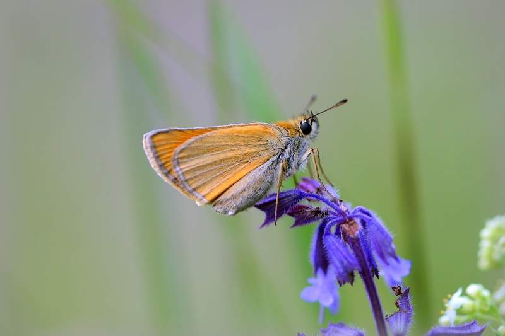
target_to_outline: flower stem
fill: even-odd
[[[322,324],[324,320],[324,313],[325,307],[321,305],[320,307],[319,318],[319,323]]]
[[[349,243],[358,261],[360,269],[360,275],[362,279],[369,298],[372,310],[376,325],[377,333],[380,336],[386,336],[388,335],[384,318],[384,316],[380,301],[374,281],[360,241],[359,236],[353,237],[349,237]]]

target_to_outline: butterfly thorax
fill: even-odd
[[[284,147],[279,158],[279,162],[286,162],[286,169],[284,174],[284,178],[287,178],[291,176],[300,169],[305,167],[306,163],[307,153],[310,147],[310,141],[317,137],[319,129],[318,119],[308,114],[305,114],[290,120],[278,122],[275,125],[279,127],[282,133],[284,133]],[[308,125],[304,125],[305,122]]]

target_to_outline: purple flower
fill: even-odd
[[[393,336],[400,336],[407,335],[408,332],[413,320],[413,311],[410,299],[410,288],[407,287],[404,292],[401,292],[401,287],[395,287],[399,292],[399,296],[396,301],[396,305],[399,310],[386,318],[389,325],[390,330]]]
[[[410,273],[410,261],[400,258],[396,253],[392,237],[379,217],[371,211],[363,207],[357,207],[353,210],[355,214],[363,215],[363,219],[367,224],[368,236],[374,253],[377,258],[377,262],[381,271],[380,273],[391,287],[401,285],[402,279]]]
[[[321,334],[324,336],[365,336],[365,333],[361,330],[357,328],[351,327],[346,326],[345,324],[341,323],[336,324],[330,323],[328,327],[323,329],[321,329]]]
[[[480,336],[484,331],[487,325],[480,325],[475,321],[474,321],[460,325],[450,327],[440,326],[435,327],[430,330],[425,336],[444,336],[457,335],[476,336]]]
[[[323,221],[318,227],[318,228],[315,232],[312,243],[311,254],[311,262],[313,266],[313,274],[315,275],[320,268],[326,273],[329,265],[329,261],[325,250],[324,243],[324,233],[326,226],[327,221]]]
[[[333,189],[332,187],[328,185],[324,186],[318,181],[310,178],[304,177],[303,177],[299,183],[298,182],[297,188],[307,193],[317,194],[321,195],[325,193],[325,192],[329,192],[329,193],[332,198],[338,199],[340,198],[337,190]]]
[[[277,205],[277,220],[281,217],[296,204],[308,195],[302,191],[298,189],[293,189],[279,193],[279,202]],[[260,209],[265,212],[266,216],[261,228],[269,225],[275,221],[276,195],[277,194],[273,194],[266,197],[262,200],[256,203],[255,207]]]
[[[334,314],[339,307],[339,296],[336,284],[353,283],[355,273],[359,273],[368,296],[378,335],[387,336],[386,319],[391,333],[396,336],[403,336],[407,334],[413,321],[413,310],[410,298],[410,289],[406,288],[402,293],[402,280],[410,273],[411,263],[397,255],[392,236],[378,216],[373,212],[362,206],[354,207],[340,200],[337,191],[312,179],[304,178],[295,189],[280,193],[277,209],[278,219],[286,214],[294,218],[293,228],[319,222],[312,242],[311,255],[314,277],[307,279],[311,285],[302,290],[300,297],[307,302],[317,302],[321,305],[320,322],[327,307]],[[374,281],[380,274],[399,297],[395,301],[398,311],[385,318]],[[431,336],[454,335],[481,335],[486,326],[481,326],[474,322],[452,327],[435,327],[426,335]],[[254,206],[265,212],[265,219],[261,227],[267,226],[275,221],[276,195],[272,194]],[[320,332],[325,335],[364,336],[363,331],[340,323],[331,324]]]
[[[400,258],[396,259],[388,257],[384,263],[381,259],[378,259],[378,263],[380,271],[379,273],[391,287],[401,285],[403,276],[404,278],[410,273],[411,261]]]
[[[356,258],[349,246],[348,242],[351,237],[359,237],[360,243],[364,252],[367,266],[372,274],[376,276],[380,273],[390,286],[401,284],[403,278],[410,273],[410,262],[399,257],[396,252],[392,237],[378,216],[371,211],[361,206],[353,208],[339,199],[337,191],[329,186],[324,186],[316,180],[303,178],[296,188],[280,193],[277,214],[278,218],[286,214],[294,218],[294,223],[292,227],[307,225],[316,222],[320,222],[319,227],[316,233],[311,254],[314,268],[314,275],[321,266],[325,271],[329,261],[333,264],[336,274],[336,280],[341,284],[352,283],[354,271],[360,271]],[[271,194],[254,206],[265,212],[265,219],[262,228],[274,222],[276,194]],[[320,203],[315,207],[314,202]]]
[[[297,188],[307,193],[321,194],[322,188],[323,188],[322,184],[318,181],[314,179],[303,177],[299,183],[297,184]]]
[[[305,178],[300,183],[297,188],[280,193],[277,209],[278,218],[286,214],[294,218],[293,228],[320,221],[313,240],[311,255],[311,259],[316,277],[309,279],[313,286],[305,289],[302,298],[308,301],[319,301],[322,307],[328,307],[329,298],[335,298],[331,302],[337,302],[336,297],[330,295],[318,296],[322,293],[329,293],[323,289],[328,287],[330,283],[334,285],[336,280],[340,285],[347,283],[353,283],[355,272],[359,272],[370,300],[379,335],[387,335],[386,325],[375,285],[373,280],[373,276],[379,277],[379,270],[389,284],[400,284],[403,277],[407,276],[410,270],[410,262],[404,260],[397,256],[392,237],[384,226],[381,220],[371,211],[363,207],[352,207],[340,200],[337,192],[329,186],[324,186],[317,181]],[[276,194],[268,196],[254,206],[265,212],[265,221],[261,227],[268,225],[275,220]]]
[[[328,210],[323,208],[310,206],[301,204],[296,204],[289,209],[286,213],[295,219],[295,221],[291,227],[293,228],[296,227],[311,224],[324,218],[328,216]]]
[[[386,317],[392,336],[403,336],[408,335],[408,332],[413,321],[413,310],[410,297],[410,288],[407,287],[402,293],[401,287],[393,287],[397,292],[398,298],[395,303],[398,309],[398,311]],[[486,327],[478,325],[476,321],[473,322],[455,326],[448,327],[438,326],[431,329],[425,336],[446,336],[455,335],[478,336],[482,334]]]
[[[323,323],[324,311],[325,308],[329,309],[332,314],[336,313],[338,309],[340,300],[337,287],[332,274],[332,267],[329,267],[326,273],[322,268],[318,269],[316,276],[308,279],[308,282],[312,285],[303,289],[300,295],[301,299],[308,302],[319,302],[321,307],[319,321]]]
[[[353,284],[354,279],[354,271],[359,268],[356,258],[352,252],[342,240],[331,234],[326,234],[323,239],[326,252],[329,260],[335,269],[336,278],[340,285],[347,283]]]
[[[330,323],[327,328],[324,328],[320,330],[322,336],[365,336],[365,333],[360,329],[353,327],[346,326],[345,324],[341,323],[333,324],[335,323]],[[303,333],[298,333],[298,336],[307,336]]]

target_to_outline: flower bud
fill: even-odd
[[[492,219],[488,220],[484,228],[481,230],[480,235],[481,240],[479,244],[478,259],[478,267],[483,270],[495,269],[505,266],[505,216],[497,216]]]

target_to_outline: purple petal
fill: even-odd
[[[412,313],[413,311],[411,303],[410,294],[410,287],[406,287],[402,294],[401,293],[399,297],[396,302],[396,303],[400,311],[408,312]]]
[[[378,216],[377,216],[371,211],[363,207],[356,207],[351,214],[358,217],[366,225],[364,225],[371,249],[376,257],[377,262],[382,275],[390,286],[399,285],[402,281],[403,277],[407,276],[410,272],[410,261],[402,259],[397,255],[391,234],[387,230]]]
[[[314,179],[304,177],[301,180],[298,184],[297,187],[303,191],[307,193],[311,193],[316,194],[322,196],[327,196],[327,193],[324,191],[328,191],[331,195],[337,199],[339,199],[340,198],[338,193],[334,188],[329,185],[326,185],[326,190],[324,190],[322,184],[318,181]]]
[[[366,258],[371,272],[374,277],[375,275],[378,279],[379,270],[378,272],[378,267],[374,257],[373,258],[372,248],[370,243],[368,231],[368,227],[363,225],[361,225],[361,230],[363,230],[363,234],[360,234],[359,237],[361,245],[365,253]]]
[[[335,301],[335,295],[329,291],[322,291],[320,294],[319,301],[322,306],[326,307],[330,307]]]
[[[365,336],[365,333],[361,330],[357,328],[351,327],[349,327],[342,323],[334,324],[335,323],[330,323],[328,327],[323,329],[321,329],[321,334],[324,336]]]
[[[377,257],[385,261],[387,257],[398,258],[393,241],[391,234],[387,230],[380,219],[375,214],[368,210],[368,214],[371,218],[367,221],[365,220],[366,224],[369,234],[368,234],[373,250]],[[365,208],[361,208],[361,211],[364,212]]]
[[[305,288],[304,288],[300,294],[300,298],[305,301],[308,302],[315,302],[319,300],[319,288],[318,288],[315,286],[310,286]]]
[[[321,305],[322,309],[327,308],[334,314],[338,308],[340,300],[337,286],[334,277],[334,272],[330,266],[327,273],[320,269],[318,270],[316,276],[307,280],[312,285],[303,289],[300,295],[301,299],[308,302],[317,302]]]
[[[329,310],[332,314],[336,314],[339,308],[340,304],[340,297],[338,291],[337,294],[334,299],[332,303],[328,308]]]
[[[322,186],[320,182],[314,179],[303,177],[299,183],[297,184],[297,188],[298,188],[303,191],[309,193],[320,194],[319,192],[322,188]]]
[[[342,285],[346,283],[353,283],[354,277],[354,271],[358,269],[358,264],[356,258],[341,239],[332,234],[325,234],[323,238],[324,246],[329,260],[334,267],[338,283]]]
[[[308,195],[298,189],[293,189],[279,193],[279,202],[277,208],[277,219],[283,216],[289,209],[300,201]],[[272,194],[255,204],[255,207],[265,212],[265,219],[263,223],[260,228],[267,226],[275,221],[276,194]]]
[[[287,211],[287,215],[294,217],[295,221],[291,228],[306,225],[325,218],[329,214],[328,210],[322,209],[319,207],[314,207],[300,204],[296,204]]]
[[[468,323],[460,325],[450,327],[438,326],[431,329],[425,336],[444,336],[457,335],[480,336],[484,331],[487,325],[478,325],[477,321],[473,321]]]
[[[326,186],[326,190],[336,199],[340,199],[340,196],[337,189],[333,188],[332,186],[327,184]],[[346,207],[348,204],[348,209],[351,209],[350,204],[346,203],[345,202]]]
[[[396,312],[388,317],[386,319],[389,325],[390,331],[393,336],[407,336],[412,320],[412,314],[401,312]]]
[[[327,272],[320,270],[318,272],[319,286],[320,288],[319,301],[322,307],[329,308],[334,314],[339,306],[340,299],[337,286],[335,281],[333,268],[330,266]]]
[[[409,294],[411,288],[407,288],[400,296],[397,300],[396,304],[398,308],[398,311],[386,318],[393,336],[402,336],[407,335],[410,327],[412,323],[413,312]]]
[[[402,279],[410,273],[411,261],[400,258],[396,259],[389,257],[385,262],[379,259],[378,261],[380,270],[380,275],[384,277],[384,279],[389,286],[396,286],[401,285]]]
[[[314,270],[314,274],[317,274],[318,270],[321,269],[326,273],[328,268],[329,262],[324,248],[324,244],[323,239],[324,233],[328,220],[323,220],[321,224],[320,224],[315,232],[312,242],[311,251],[311,260]]]

